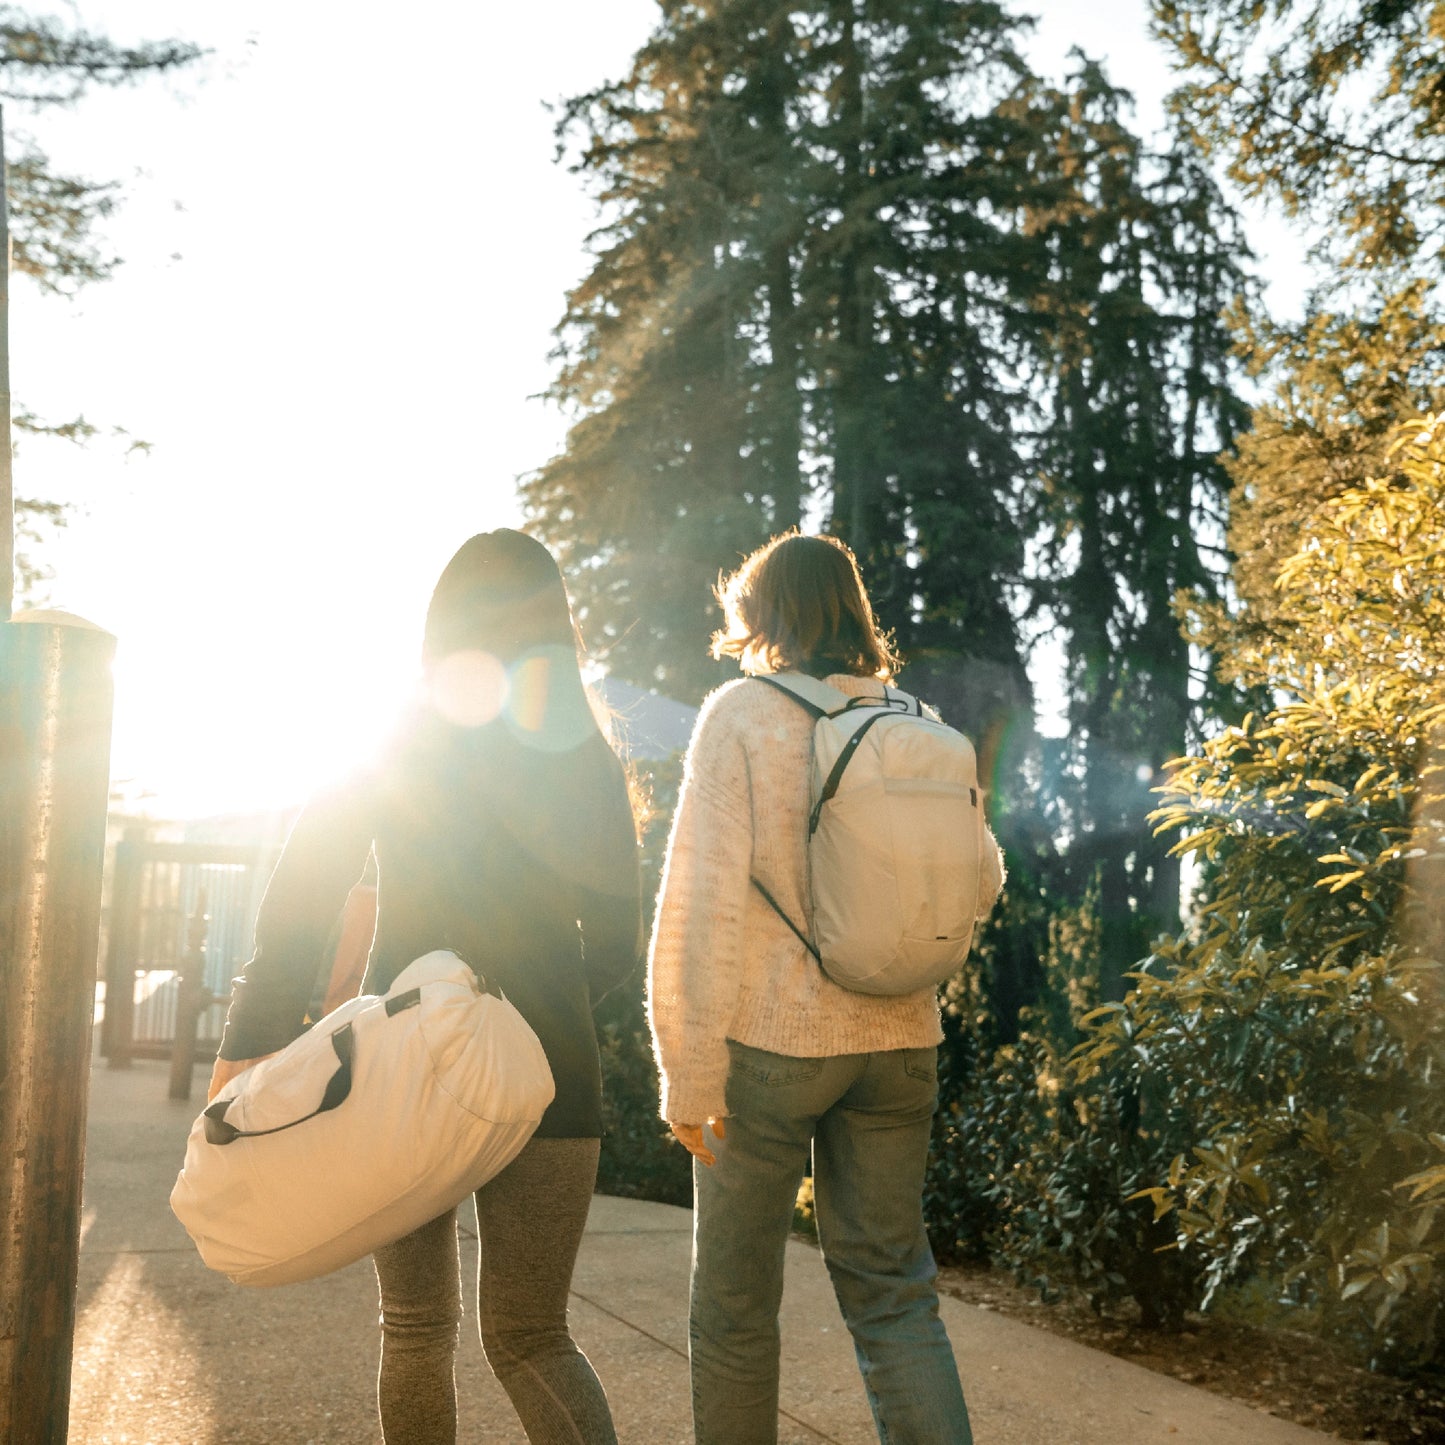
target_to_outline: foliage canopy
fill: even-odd
[[[1153,0],[1154,33],[1174,50],[1190,76],[1173,101],[1206,151],[1221,158],[1230,177],[1250,193],[1276,198],[1291,212],[1329,220],[1320,251],[1353,267],[1396,266],[1420,258],[1426,269],[1436,269],[1445,240],[1445,54],[1445,4],[1432,0]]]
[[[73,294],[79,287],[111,276],[120,261],[101,248],[96,228],[115,209],[120,185],[59,172],[32,138],[7,125],[6,187],[9,210],[13,270],[30,278],[44,293]],[[11,108],[33,111],[76,104],[93,86],[122,86],[193,63],[202,53],[196,45],[172,40],[124,46],[96,34],[28,13],[16,6],[0,6],[0,99],[13,103]],[[64,524],[64,508],[55,502],[29,497],[15,498],[17,538],[16,565],[19,594],[31,593],[47,574],[31,549],[42,540],[45,526]],[[21,408],[12,420],[17,431],[60,436],[83,444],[96,430],[82,418],[49,424]]]

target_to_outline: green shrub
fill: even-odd
[[[644,1012],[641,980],[636,978],[608,997],[599,1011],[599,1033],[603,1078],[603,1133],[597,1188],[604,1193],[680,1205],[692,1204],[692,1181],[690,1158],[660,1117],[658,1078]]]
[[[1075,907],[1062,907],[1041,921],[1046,937],[1038,998],[1021,1016],[1021,1028],[1010,1042],[997,1043],[987,997],[992,934],[1016,926],[1010,915],[1030,906],[1015,893],[979,950],[978,970],[951,984],[945,1010],[945,1043],[940,1062],[940,1096],[924,1208],[936,1254],[943,1261],[990,1258],[1051,1299],[1068,1292],[1083,1292],[1099,1310],[1132,1298],[1145,1326],[1175,1327],[1197,1297],[1197,1267],[1158,1252],[1174,1233],[1156,1224],[1149,1204],[1131,1196],[1154,1181],[1178,1144],[1167,1092],[1152,1087],[1148,1078],[1075,1079],[1066,1060],[1083,1033],[1082,1020],[1098,1001],[1101,932],[1095,889]]]
[[[1019,1159],[1000,1179],[995,1194],[1000,1220],[994,1239],[995,1255],[1023,1281],[1036,1285],[1047,1300],[1074,1291],[1084,1294],[1098,1312],[1131,1300],[1145,1329],[1177,1329],[1199,1298],[1197,1264],[1173,1249],[1174,1234],[1136,1194],[1158,1177],[1178,1139],[1167,1089],[1150,1088],[1147,1081],[1112,1077],[1081,1086],[1065,1069],[1029,1134],[1020,1140]],[[1034,1066],[1045,1079],[1059,1068],[1050,1051],[1034,1044]]]
[[[1141,1193],[1202,1273],[1205,1302],[1229,1282],[1265,1278],[1306,1317],[1394,1366],[1438,1360],[1445,1191],[1445,1029],[1439,979],[1445,845],[1438,742],[1445,684],[1445,444],[1434,421],[1406,427],[1396,445],[1397,473],[1321,504],[1282,571],[1272,626],[1200,639],[1238,645],[1229,665],[1241,682],[1272,687],[1278,706],[1219,734],[1177,768],[1158,826],[1183,832],[1175,851],[1200,854],[1210,870],[1208,896],[1191,933],[1159,944],[1122,1002],[1101,1007],[1070,1067],[1070,1089],[1119,1094],[1152,1080],[1171,1091],[1160,1138],[1182,1141]]]
[[[958,1041],[940,1052],[939,1105],[934,1124],[923,1201],[925,1221],[936,1260],[945,1264],[989,1259],[994,1253],[1001,1208],[999,1181],[1017,1166],[1026,1140],[1036,1127],[1038,1096],[1034,1064],[1025,1045],[1014,1045],[970,1059]]]

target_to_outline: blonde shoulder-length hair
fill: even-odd
[[[805,535],[793,530],[775,537],[748,556],[732,575],[720,578],[714,593],[724,613],[725,626],[712,636],[711,655],[736,657],[745,671],[758,674],[797,670],[819,675],[842,673],[891,681],[900,665],[891,637],[878,626],[854,554],[836,537]]]

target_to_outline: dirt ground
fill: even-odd
[[[1387,1442],[1391,1445],[1445,1445],[1445,1379],[1406,1382],[1357,1368],[1328,1346],[1308,1336],[1261,1329],[1209,1316],[1191,1316],[1180,1335],[1141,1332],[1126,1319],[1099,1317],[1084,1300],[1043,1304],[1034,1290],[1023,1288],[1002,1271],[964,1266],[944,1268],[940,1274],[940,1288],[960,1300],[1065,1335],[1087,1345],[1345,1440]]]

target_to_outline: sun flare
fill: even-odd
[[[279,650],[242,659],[234,650],[184,669],[175,659],[121,646],[117,653],[114,756],[127,760],[127,774],[115,778],[117,790],[147,813],[174,821],[225,814],[262,813],[294,807],[322,786],[365,764],[383,743],[416,679],[402,671],[389,676],[373,665],[357,665],[344,658],[316,659]],[[224,711],[224,727],[215,725]]]

